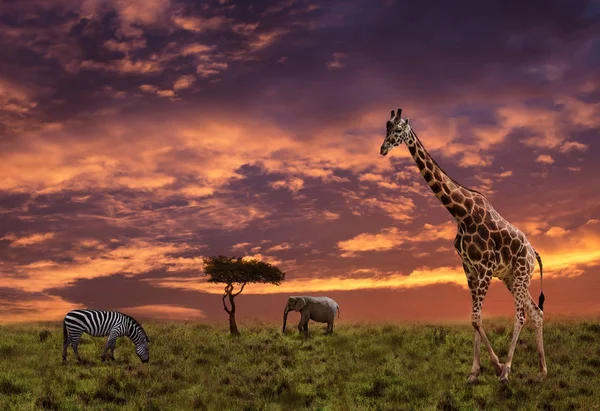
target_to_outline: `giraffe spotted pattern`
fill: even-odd
[[[457,222],[457,233],[454,243],[454,247],[461,258],[472,300],[471,322],[474,328],[474,359],[468,382],[473,383],[481,373],[480,360],[480,347],[483,342],[502,381],[507,381],[516,345],[527,315],[535,328],[540,367],[540,378],[544,377],[547,373],[543,343],[543,310],[544,294],[540,293],[539,306],[535,303],[528,290],[536,261],[539,265],[541,278],[543,278],[542,260],[522,232],[502,217],[493,207],[483,194],[462,186],[447,175],[429,154],[409,124],[409,119],[401,119],[401,109],[397,113],[391,112],[391,118],[386,124],[386,136],[379,153],[384,156],[394,147],[405,144],[428,185]],[[505,364],[501,364],[493,350],[482,325],[481,311],[492,277],[499,278],[506,286],[514,298],[516,311],[513,336]]]

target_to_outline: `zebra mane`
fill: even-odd
[[[150,341],[144,329],[138,321],[134,318],[126,314],[122,313],[120,313],[124,316],[130,321],[132,322],[134,326],[139,327],[139,328],[142,332],[146,338],[146,339],[148,342]]]

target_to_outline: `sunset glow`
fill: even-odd
[[[461,262],[452,246],[457,225],[428,187],[405,147],[397,147],[385,157],[378,155],[390,110],[401,107],[428,151],[454,180],[484,193],[500,214],[524,232],[543,260],[547,313],[600,315],[597,290],[600,273],[600,81],[600,33],[597,7],[578,0],[538,9],[512,2],[504,11],[483,5],[472,15],[466,2],[446,4],[434,12],[418,2],[266,1],[244,3],[226,0],[199,2],[180,0],[125,1],[4,1],[0,6],[0,283],[0,323],[61,319],[70,308],[116,309],[146,318],[204,321],[224,319],[221,303],[222,285],[206,283],[202,270],[203,256],[226,255],[260,259],[278,265],[287,275],[281,286],[252,284],[236,299],[241,314],[256,318],[278,318],[288,295],[334,295],[347,320],[384,317],[397,320],[470,318],[470,299]],[[512,316],[514,308],[507,291],[496,284],[490,290],[490,313]],[[530,287],[535,299],[540,290],[537,267]],[[445,308],[436,313],[423,302],[430,297]]]

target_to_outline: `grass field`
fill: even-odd
[[[600,410],[600,322],[589,320],[547,321],[545,338],[549,377],[537,384],[538,365],[532,328],[527,325],[521,335],[508,385],[501,384],[493,373],[486,352],[482,353],[483,374],[474,386],[465,384],[472,360],[472,328],[467,325],[399,325],[341,324],[331,336],[323,335],[324,327],[311,323],[311,335],[305,339],[295,332],[283,335],[276,324],[240,324],[241,337],[233,338],[228,335],[226,327],[191,323],[148,323],[145,327],[152,341],[150,363],[141,365],[130,340],[120,339],[115,352],[116,362],[101,363],[99,356],[105,340],[84,335],[79,351],[86,362],[78,365],[69,347],[69,361],[65,366],[61,363],[62,329],[60,324],[27,324],[0,326],[0,410],[52,409],[57,410],[95,409],[166,410],[276,410],[305,409],[318,410],[489,409]],[[509,319],[485,320],[490,339],[497,352],[504,360],[512,333],[512,323]],[[42,343],[39,334],[46,329],[51,335]]]

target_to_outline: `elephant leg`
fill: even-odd
[[[327,323],[327,327],[326,334],[330,334],[333,333],[333,323],[334,325],[333,321],[328,321]]]
[[[308,322],[310,318],[310,314],[308,310],[304,310],[302,311],[301,312],[301,317],[300,321],[298,325],[299,332],[302,333],[307,334],[308,332]]]

